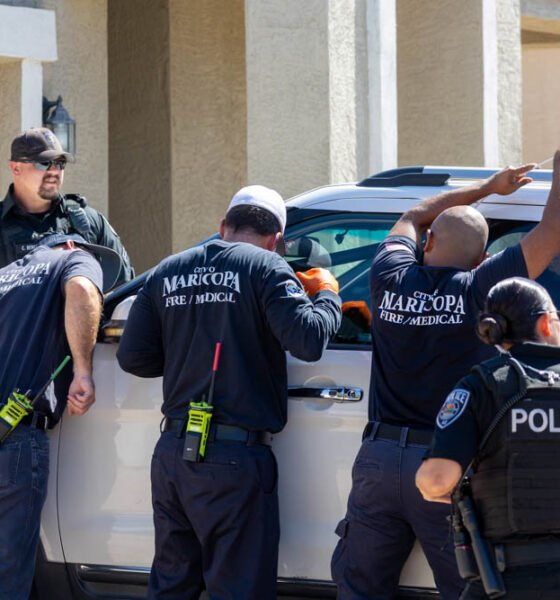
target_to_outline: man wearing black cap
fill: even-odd
[[[177,599],[196,600],[205,586],[210,599],[270,600],[275,598],[279,531],[276,460],[269,446],[270,434],[281,431],[287,421],[287,383],[285,349],[304,361],[318,361],[328,341],[340,326],[341,314],[337,282],[327,269],[315,269],[299,276],[312,299],[307,298],[304,288],[287,263],[274,250],[281,240],[286,220],[285,204],[278,192],[262,186],[247,186],[234,195],[220,229],[221,237],[166,259],[151,274],[132,307],[117,355],[122,369],[142,377],[163,376],[163,431],[155,450],[152,463],[152,498],[155,528],[155,552],[148,592],[150,600]],[[200,402],[205,397],[213,406],[208,443],[203,457],[191,444],[191,434],[185,435],[190,400]]]
[[[70,236],[56,234],[44,238],[24,257],[0,269],[0,415],[13,391],[27,392],[30,399],[40,395],[32,413],[25,417],[0,444],[0,600],[27,600],[32,584],[39,534],[40,516],[47,490],[49,447],[45,430],[55,426],[67,405],[69,415],[83,415],[95,400],[95,391],[92,376],[92,356],[99,324],[104,277],[106,289],[112,286],[121,266],[120,257],[110,249],[89,244],[77,234]],[[71,354],[72,361],[42,395],[41,390],[66,354]]]
[[[77,233],[90,243],[108,247],[116,251],[122,259],[122,266],[116,285],[129,281],[134,275],[129,258],[118,236],[105,218],[97,211],[87,205],[84,197],[74,194],[60,195],[66,163],[74,157],[65,151],[56,137],[48,128],[33,128],[25,131],[13,140],[11,150],[10,169],[14,180],[0,206],[0,268],[22,257],[37,244],[42,237],[55,233]]]

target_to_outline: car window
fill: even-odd
[[[523,237],[537,224],[535,223],[507,222],[508,221],[497,222],[491,222],[490,223],[491,240],[488,246],[487,251],[491,256],[503,250],[520,242]],[[547,289],[555,305],[559,307],[560,299],[560,254],[553,259],[549,266],[536,281]]]
[[[341,326],[331,343],[337,345],[348,345],[352,347],[362,347],[371,345],[371,304],[369,290],[369,269],[378,244],[386,237],[399,215],[347,214],[320,218],[291,226],[286,232],[284,257],[295,271],[304,271],[314,267],[322,267],[327,269],[337,278],[340,288],[339,292],[343,302],[343,318]]]

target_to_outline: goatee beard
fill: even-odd
[[[43,188],[43,187],[39,187],[38,194],[42,199],[46,200],[51,201],[55,200],[58,196],[58,190],[56,191],[48,191]]]

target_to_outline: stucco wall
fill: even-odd
[[[275,0],[246,0],[248,127],[248,173],[250,183],[259,182],[277,189],[286,197],[329,182],[356,179],[358,168],[367,171],[367,140],[357,132],[358,125],[367,127],[366,99],[364,92],[363,78],[367,78],[364,56],[366,43],[365,32],[365,4],[351,0],[286,0],[280,3]]]
[[[523,46],[523,160],[540,162],[551,156],[560,143],[560,79],[556,76],[560,70],[560,41],[556,46],[532,44]],[[550,162],[542,168],[551,168]]]
[[[399,165],[442,164],[473,165],[481,164],[484,158],[483,73],[482,34],[482,1],[444,0],[429,3],[424,0],[397,0],[397,26]]]
[[[171,201],[171,146],[170,131],[171,125],[169,91],[169,18],[167,0],[120,0],[109,4],[109,24],[108,37],[109,59],[109,95],[110,105],[109,124],[111,133],[109,152],[111,209],[110,214],[112,224],[119,232],[130,254],[137,272],[142,272],[172,252]]]
[[[250,183],[260,183],[277,189],[285,197],[329,182],[330,159],[328,2],[322,0],[286,0],[280,3],[275,0],[246,0],[248,124],[248,178]]]
[[[170,0],[170,67],[171,142],[172,164],[171,178],[172,194],[172,229],[173,251],[179,251],[217,231],[219,222],[232,195],[247,182],[246,137],[247,117],[246,104],[245,61],[244,0],[210,0],[192,2]]]
[[[108,187],[108,97],[107,74],[107,0],[44,0],[41,7],[55,11],[58,49],[58,61],[44,64],[44,94],[51,100],[62,94],[64,105],[76,122],[76,163],[68,167],[65,176],[64,191],[81,193],[87,197],[89,203],[106,214],[109,206]]]
[[[521,25],[519,0],[497,0],[498,60],[498,109],[499,165],[518,164],[522,159],[522,79],[521,34]]]
[[[549,25],[553,30],[558,31],[560,26],[560,3],[556,0],[521,0],[521,10],[523,17],[547,20]]]
[[[19,100],[21,96],[21,61],[15,60],[0,59],[0,198],[3,198],[7,187],[11,181],[11,177],[8,165],[10,154],[11,139],[20,131],[21,111]]]

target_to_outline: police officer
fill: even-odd
[[[4,199],[0,204],[0,268],[22,257],[37,244],[42,237],[56,233],[75,233],[81,235],[86,241],[113,249],[122,259],[121,271],[115,285],[128,281],[135,275],[127,253],[118,236],[107,220],[96,210],[88,206],[84,197],[74,194],[60,195],[67,161],[73,157],[64,151],[57,137],[47,128],[35,128],[24,131],[12,141],[10,167],[14,179]]]
[[[339,600],[389,599],[396,596],[400,572],[417,538],[420,542],[434,574],[436,584],[444,599],[457,599],[464,585],[458,574],[449,538],[446,507],[424,501],[414,483],[415,474],[431,439],[434,421],[441,404],[455,383],[471,366],[496,352],[480,343],[474,332],[476,317],[490,288],[501,279],[516,275],[536,278],[560,250],[560,151],[555,156],[553,183],[542,221],[515,246],[484,261],[488,227],[481,214],[469,205],[491,194],[509,194],[530,181],[526,174],[532,165],[505,169],[477,185],[443,193],[425,201],[403,214],[379,248],[372,264],[370,282],[372,301],[372,367],[370,389],[369,419],[353,469],[353,482],[346,516],[335,529],[340,537],[332,559],[333,580],[337,583]],[[422,254],[420,250],[424,233],[426,237]]]
[[[95,392],[92,377],[92,357],[101,313],[102,271],[99,263],[90,251],[103,258],[108,276],[107,285],[112,285],[121,267],[120,257],[110,249],[89,244],[79,236],[55,235],[46,238],[23,258],[0,269],[0,417],[13,391],[28,392],[29,400],[39,395],[34,411],[23,419],[0,445],[0,600],[27,600],[32,584],[39,534],[40,516],[46,495],[49,464],[49,447],[45,429],[55,427],[66,405],[70,415],[83,415],[95,400]],[[69,351],[73,361],[40,396],[41,389]],[[2,433],[9,432],[10,419],[2,421]]]
[[[269,446],[270,433],[280,432],[287,420],[287,382],[285,349],[304,361],[317,361],[342,320],[337,281],[322,267],[298,275],[312,299],[307,296],[302,285],[285,261],[274,251],[283,236],[287,213],[280,194],[263,186],[247,186],[234,195],[220,228],[221,237],[166,259],[151,274],[132,307],[117,355],[121,368],[140,377],[163,376],[163,430],[152,459],[152,495],[155,529],[155,553],[149,585],[149,599],[196,599],[205,586],[210,599],[233,598],[259,600],[275,598],[279,531],[276,461]],[[214,405],[205,456],[200,456],[185,428],[189,414],[189,402],[210,398]],[[214,384],[210,376],[215,366]]]
[[[417,473],[416,482],[425,500],[449,503],[451,493],[472,460],[476,457],[471,478],[472,495],[482,535],[491,545],[488,557],[489,568],[502,574],[507,599],[560,598],[560,319],[549,295],[539,284],[522,278],[512,278],[498,284],[490,290],[484,311],[478,319],[478,334],[486,344],[499,344],[507,352],[481,364],[459,382],[446,399],[437,417],[434,438],[426,460]],[[487,598],[480,582],[468,583],[461,599]],[[482,447],[481,442],[492,424],[492,431]]]

